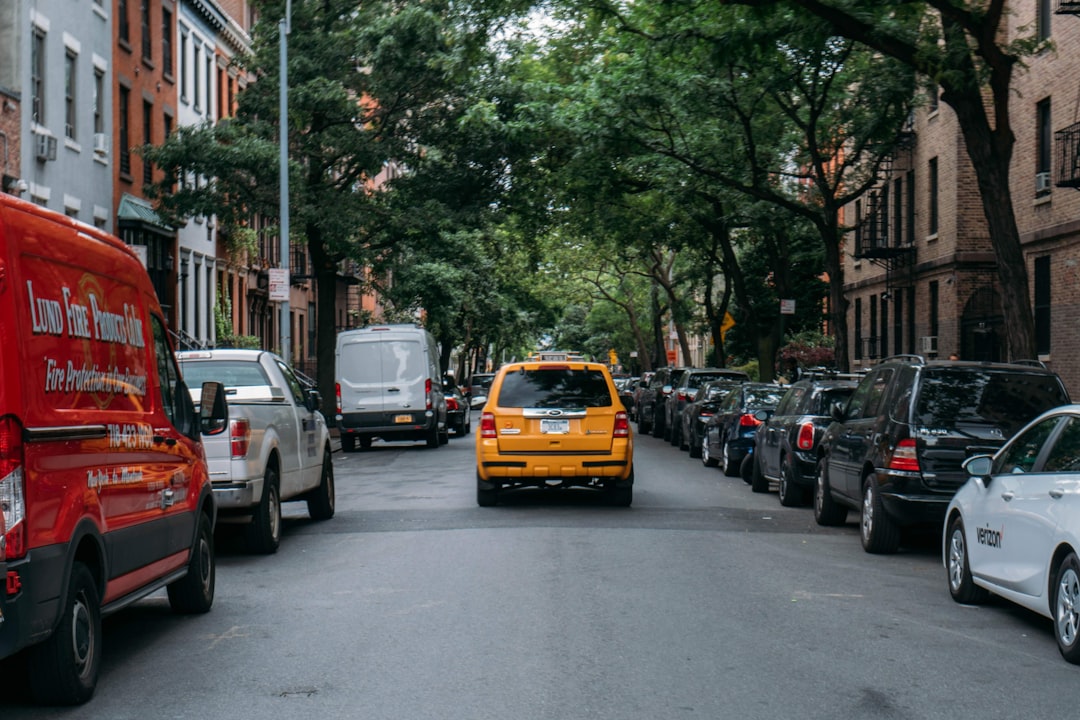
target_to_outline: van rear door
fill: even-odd
[[[418,412],[423,413],[426,408],[426,394],[425,390],[426,369],[423,348],[418,338],[396,338],[384,336],[366,337],[351,341],[342,347],[339,362],[342,413],[380,413],[404,416]],[[418,416],[412,420],[401,420],[402,423],[419,422]]]

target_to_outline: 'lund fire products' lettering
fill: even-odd
[[[985,527],[976,528],[977,542],[982,545],[999,549],[1002,547],[1003,533],[1003,527],[1000,531]]]
[[[99,305],[98,297],[92,292],[89,296],[89,306],[73,301],[71,290],[66,286],[62,287],[63,303],[59,300],[35,296],[33,281],[27,281],[27,288],[32,332],[37,335],[44,334],[59,336],[66,334],[73,338],[92,339],[108,343],[128,345],[139,348],[145,346],[142,320],[138,316],[136,307],[128,303],[123,303],[121,313],[112,312]]]

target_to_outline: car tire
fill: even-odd
[[[41,704],[58,705],[77,705],[86,701],[93,695],[99,670],[101,653],[101,626],[100,591],[89,568],[84,563],[76,561],[72,566],[63,603],[60,622],[49,637],[44,641],[31,647],[27,659],[30,691],[35,700]]]
[[[662,438],[664,435],[664,428],[661,416],[654,412],[651,433],[654,438]]]
[[[794,467],[787,456],[781,462],[780,477],[778,485],[778,495],[781,505],[785,507],[796,507],[804,504],[806,494],[805,489],[794,482]]]
[[[197,533],[189,560],[187,575],[167,586],[167,593],[171,609],[177,614],[200,614],[208,612],[212,607],[215,593],[216,571],[214,541],[210,518],[205,512],[199,512]]]
[[[646,414],[639,409],[638,416],[638,430],[640,434],[645,435],[650,433],[651,429],[651,424],[646,421]]]
[[[355,451],[356,447],[356,436],[349,434],[345,434],[340,436],[342,451],[346,453],[351,453]]]
[[[867,476],[863,482],[863,499],[861,507],[860,528],[860,534],[864,550],[869,553],[880,554],[891,554],[896,552],[900,543],[900,528],[885,511],[873,476]]]
[[[748,456],[751,461],[751,465],[750,472],[751,478],[750,482],[752,491],[756,493],[768,493],[770,488],[769,480],[764,475],[761,470],[760,458],[757,452],[753,454]]]
[[[964,527],[961,517],[957,515],[949,524],[948,528],[945,551],[948,587],[954,601],[965,604],[979,604],[986,601],[989,594],[987,590],[974,584],[970,570]]]
[[[827,459],[823,457],[818,461],[814,493],[814,514],[817,524],[823,526],[838,526],[846,523],[848,509],[836,503],[832,497],[827,478]]]
[[[700,441],[694,432],[691,432],[688,442],[688,450],[690,458],[697,459],[701,458],[702,452],[702,446]]]
[[[310,492],[306,498],[309,516],[314,520],[329,520],[335,515],[335,486],[332,460],[329,452],[325,452],[323,462],[319,486]]]
[[[1066,661],[1075,664],[1080,663],[1080,561],[1075,553],[1067,554],[1058,566],[1055,578],[1052,603],[1054,631],[1059,650]]]
[[[259,503],[256,507],[253,519],[248,528],[248,542],[252,551],[261,554],[273,554],[278,550],[280,543],[281,528],[282,520],[277,471],[275,467],[271,466],[265,471],[262,496]]]
[[[671,446],[681,447],[681,426],[679,422],[674,419],[670,424],[671,429],[669,438]]]
[[[719,464],[717,459],[711,455],[709,445],[709,437],[707,429],[702,439],[700,456],[703,466],[715,468]]]
[[[730,449],[729,444],[725,440],[721,445],[721,464],[724,475],[730,477],[734,477],[740,475],[740,467],[735,465],[734,461],[730,457]]]
[[[483,487],[482,481],[478,472],[476,477],[477,485],[477,504],[481,507],[492,507],[498,504],[499,491],[497,487],[490,489]]]

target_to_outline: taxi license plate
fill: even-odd
[[[394,422],[397,424],[405,424],[413,422],[413,416],[410,414],[401,414],[394,417]]]
[[[545,434],[569,434],[569,420],[565,419],[541,419],[541,432]]]

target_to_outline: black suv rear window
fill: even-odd
[[[1070,402],[1058,378],[1051,375],[1010,370],[947,368],[930,368],[924,374],[916,411],[918,422],[925,427],[952,429],[963,424],[990,424],[999,427],[1007,438],[1035,417],[1046,410]]]
[[[572,407],[608,407],[614,404],[603,372],[593,370],[565,369],[520,370],[508,373],[503,379],[497,403],[501,407],[518,407],[522,408],[551,407],[565,408]]]

